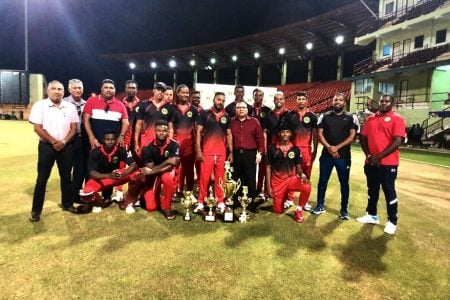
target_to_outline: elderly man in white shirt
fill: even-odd
[[[34,130],[39,137],[38,156],[38,173],[34,191],[31,215],[29,219],[32,223],[39,221],[43,207],[47,182],[50,176],[53,165],[56,161],[58,168],[60,178],[62,210],[77,213],[77,209],[73,205],[73,189],[71,177],[72,147],[71,140],[76,132],[79,119],[74,105],[62,100],[64,93],[64,86],[58,81],[53,81],[48,84],[47,93],[49,98],[37,101],[33,106],[28,121],[34,125]]]

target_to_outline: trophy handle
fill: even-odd
[[[222,191],[224,192],[225,191],[223,186],[223,182],[221,178],[219,178],[219,185]]]
[[[237,182],[236,189],[235,187],[234,193],[238,192],[237,191],[237,189],[238,191],[241,186],[241,182],[240,177]]]

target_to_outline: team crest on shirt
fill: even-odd
[[[392,119],[389,117],[385,117],[384,120],[386,122],[388,122]]]
[[[163,155],[165,156],[163,157],[168,157],[169,155],[169,151],[167,150],[165,150]]]
[[[265,118],[266,114],[267,113],[261,112],[260,115],[261,118]]]
[[[139,106],[136,106],[135,110],[136,114],[139,110]]]
[[[305,118],[304,116],[303,122],[306,124],[310,123],[311,119],[310,121],[310,118],[306,116]]]
[[[191,118],[192,116],[192,112],[190,111],[188,111],[186,115],[187,115],[187,117]]]
[[[115,155],[112,159],[112,163],[115,164],[117,164],[119,162],[119,158],[116,156]]]
[[[167,115],[168,114],[168,110],[165,108],[164,107],[161,111],[161,112],[163,115]]]
[[[220,120],[221,123],[226,124],[227,120],[226,117],[221,117]]]
[[[295,157],[295,153],[293,151],[289,151],[291,152],[288,152],[288,156],[291,160],[292,159]]]

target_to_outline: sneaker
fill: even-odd
[[[166,219],[167,220],[171,220],[175,219],[176,216],[175,215],[171,210],[162,210],[163,214]]]
[[[307,202],[303,208],[304,211],[311,211],[312,207],[308,202]]]
[[[217,208],[221,214],[223,214],[225,210],[225,206],[224,202],[219,202],[217,206]]]
[[[284,208],[287,209],[293,206],[294,205],[294,201],[288,199],[286,200],[285,200],[284,204]]]
[[[201,213],[204,209],[204,204],[202,203],[198,203],[196,207],[193,211],[195,213]]]
[[[267,201],[266,197],[264,193],[259,193],[258,198],[260,198],[262,202],[263,202]]]
[[[350,220],[350,217],[348,213],[346,212],[342,212],[339,214],[339,218],[343,220]]]
[[[362,217],[358,218],[357,217],[357,221],[360,223],[367,224],[379,224],[380,222],[378,216],[373,216],[367,213],[366,214],[366,215]]]
[[[294,220],[298,223],[303,223],[304,221],[303,211],[299,210],[296,210],[294,214]]]
[[[386,224],[385,229],[384,227],[384,232],[391,235],[394,235],[396,231],[396,227],[398,227],[392,223],[389,220]]]
[[[131,214],[135,213],[135,209],[134,209],[133,205],[128,205],[125,210],[125,211],[127,214]]]
[[[326,212],[326,211],[325,207],[324,207],[320,205],[317,206],[313,209],[311,211],[312,214],[319,215]]]
[[[116,194],[110,199],[114,202],[119,202],[123,200],[123,192],[121,191],[116,191]]]
[[[92,209],[92,213],[100,213],[102,211],[102,207],[98,206],[94,206]]]

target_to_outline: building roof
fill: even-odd
[[[148,52],[113,54],[107,54],[102,57],[122,63],[125,67],[131,62],[136,63],[137,67],[136,71],[150,71],[150,62],[157,62],[159,71],[169,71],[168,61],[175,58],[177,65],[176,70],[192,70],[193,68],[190,64],[190,60],[195,60],[195,67],[209,69],[213,67],[218,68],[230,68],[234,63],[231,58],[235,54],[238,58],[237,62],[241,66],[255,65],[259,63],[270,64],[280,62],[285,59],[290,61],[307,59],[312,56],[319,57],[337,54],[342,51],[347,52],[363,48],[354,44],[354,40],[358,26],[365,20],[374,17],[361,2],[357,1],[342,7],[318,16],[264,32],[220,42],[175,49],[152,51]],[[341,45],[335,44],[335,37],[341,35],[345,38]],[[373,9],[377,10],[377,1],[366,1]],[[309,42],[313,43],[313,50],[307,50],[305,46]],[[254,57],[255,51],[261,55],[257,61]],[[279,54],[280,47],[285,49],[284,55]],[[210,62],[210,58],[215,58],[216,62],[214,66]]]

